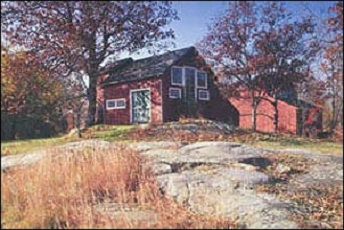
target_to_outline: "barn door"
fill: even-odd
[[[149,122],[150,118],[150,111],[151,107],[150,98],[150,91],[148,90],[136,90],[131,92],[131,119],[132,123],[145,123]]]

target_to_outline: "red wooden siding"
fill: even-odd
[[[104,99],[105,117],[104,124],[130,124],[130,115],[131,117],[130,108],[130,90],[141,89],[145,89],[149,88],[151,93],[151,123],[158,123],[162,122],[162,109],[161,86],[161,79],[154,78],[143,81],[139,81],[119,84],[111,84],[104,87]],[[121,98],[126,98],[126,109],[116,109],[106,110],[106,100],[113,99],[118,99]]]
[[[209,66],[207,66],[203,58],[196,54],[190,56],[186,56],[175,63],[165,71],[165,75],[163,77],[162,86],[163,96],[162,94],[163,102],[163,118],[164,122],[175,121],[182,117],[189,117],[187,109],[183,104],[181,99],[173,99],[169,98],[169,91],[170,87],[177,88],[183,88],[180,86],[176,86],[171,84],[171,70],[172,66],[187,67],[194,67],[198,70],[205,71],[207,74],[207,89],[210,95],[210,100],[196,100],[196,117],[200,118],[202,117],[208,119],[221,121],[228,122],[232,124],[237,125],[238,121],[238,113],[236,109],[230,104],[228,100],[224,99],[221,95],[218,88],[215,84],[213,77],[213,74]]]
[[[322,113],[321,109],[315,106],[308,105],[305,107],[298,107],[281,100],[278,100],[278,132],[281,133],[302,134],[308,136],[317,136],[322,130]],[[252,129],[252,115],[251,98],[246,91],[242,91],[239,98],[230,98],[229,101],[239,110],[239,127]],[[256,123],[256,127],[257,131],[270,132],[274,132],[273,115],[274,117],[274,109],[270,102],[262,99],[257,108]],[[273,99],[269,97],[268,99]]]
[[[278,129],[280,133],[288,133],[297,134],[297,108],[284,102],[279,100],[278,103],[278,111],[279,115],[278,120]],[[262,100],[257,108],[256,125],[257,131],[270,132],[274,132],[274,126],[273,122],[274,110],[273,106],[267,100]],[[239,111],[239,126],[243,128],[252,128],[252,115],[251,98],[231,98],[230,101]]]

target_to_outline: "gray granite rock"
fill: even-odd
[[[144,156],[145,162],[145,167],[150,167],[157,178],[158,184],[164,196],[172,198],[177,202],[185,205],[193,212],[212,215],[221,215],[233,220],[238,220],[241,225],[249,229],[275,229],[298,228],[296,223],[288,220],[288,217],[296,207],[290,201],[277,199],[274,195],[261,192],[257,193],[253,188],[258,184],[269,183],[271,178],[260,170],[273,164],[265,155],[287,153],[301,155],[314,161],[307,173],[294,176],[293,180],[299,182],[300,186],[307,186],[314,183],[324,183],[343,182],[343,156],[329,156],[309,151],[289,149],[277,150],[255,148],[232,142],[199,142],[185,145],[179,142],[148,142],[126,143],[111,143],[104,141],[88,140],[70,143],[57,147],[64,152],[79,150],[86,148],[113,148],[122,147],[134,149]],[[2,157],[1,164],[2,170],[18,165],[26,165],[34,163],[49,152],[43,150],[27,154]],[[136,209],[125,210],[128,216],[134,220],[155,218],[154,212],[148,212]],[[277,173],[287,173],[292,169],[288,166],[280,163],[277,166]],[[119,211],[112,207],[105,209],[114,215]],[[184,126],[192,130],[195,126]]]
[[[161,141],[155,141],[157,142],[151,141],[153,142],[140,142],[124,143],[126,146],[135,150],[141,152],[147,151],[153,149],[160,149],[173,148],[177,148],[181,146],[181,143],[177,142]]]
[[[162,163],[156,163],[151,166],[152,171],[155,175],[159,175],[168,173],[172,173],[172,170],[171,165]]]
[[[252,190],[240,185],[241,183],[246,184],[250,181],[239,177],[235,172],[232,176],[233,171],[220,169],[220,173],[213,172],[210,174],[194,171],[187,171],[180,173],[175,173],[158,176],[158,182],[165,196],[171,197],[178,203],[187,205],[191,211],[203,214],[214,215],[220,215],[225,216],[232,220],[235,219],[239,220],[240,224],[244,225],[248,228],[256,228],[256,226],[267,226],[275,228],[298,227],[295,223],[285,220],[289,214],[286,207],[283,202],[279,200],[272,195],[266,195],[266,197],[261,197]],[[271,206],[281,211],[279,212],[266,212]],[[262,181],[251,178],[250,183],[258,183]],[[267,181],[267,177],[263,176],[263,180]],[[265,222],[260,221],[265,218]],[[270,196],[268,200],[267,196]]]
[[[7,156],[1,157],[1,170],[4,171],[12,167],[19,166],[26,166],[34,163],[38,161],[44,157],[47,153],[48,152],[44,150],[40,150],[29,154],[20,154],[11,156]]]
[[[277,172],[281,174],[287,173],[291,171],[291,168],[288,166],[281,163],[278,163],[276,169]]]
[[[113,203],[102,203],[94,206],[95,210],[108,215],[109,216],[113,218],[125,219],[128,222],[134,224],[138,224],[145,223],[145,225],[153,227],[159,223],[159,217],[158,212],[152,209],[142,209],[142,207],[137,206],[133,205],[129,205]]]

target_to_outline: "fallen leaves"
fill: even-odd
[[[343,228],[343,182],[335,182],[330,185],[326,184],[316,183],[306,186],[302,186],[292,179],[295,174],[306,173],[311,165],[315,163],[312,160],[298,155],[292,155],[285,153],[286,154],[270,155],[266,156],[273,162],[272,166],[261,170],[273,177],[276,183],[265,184],[257,186],[256,191],[276,194],[280,198],[284,200],[289,200],[293,202],[296,208],[301,209],[301,211],[295,210],[294,214],[290,217],[292,220],[298,222],[302,228],[316,228],[320,229],[329,228]],[[291,167],[291,173],[283,174],[278,174],[276,171],[276,166],[278,162]]]

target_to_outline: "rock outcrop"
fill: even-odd
[[[158,184],[163,194],[186,206],[193,212],[204,214],[224,216],[231,220],[236,220],[244,228],[258,229],[262,228],[275,229],[282,229],[299,228],[298,224],[289,218],[295,212],[301,210],[296,204],[286,200],[281,200],[272,194],[256,191],[255,187],[264,184],[274,183],[275,178],[264,170],[271,168],[274,163],[269,156],[275,156],[287,152],[292,155],[302,156],[315,162],[310,167],[308,172],[294,176],[293,180],[305,186],[314,183],[330,183],[334,181],[343,182],[343,156],[328,156],[301,150],[276,150],[255,148],[233,142],[199,142],[191,144],[176,142],[143,142],[119,144],[102,141],[89,140],[67,144],[56,148],[68,151],[73,149],[73,151],[87,147],[95,148],[112,148],[119,145],[139,151],[144,157],[145,161],[144,166],[151,168],[156,175]],[[29,154],[2,157],[1,164],[2,170],[18,165],[30,165],[48,153],[42,150]],[[279,162],[275,167],[276,174],[292,174],[292,167]],[[140,213],[140,218],[146,218],[144,212],[135,210]],[[105,211],[114,210],[114,208],[108,207]],[[150,212],[149,216],[155,216],[154,212]]]

